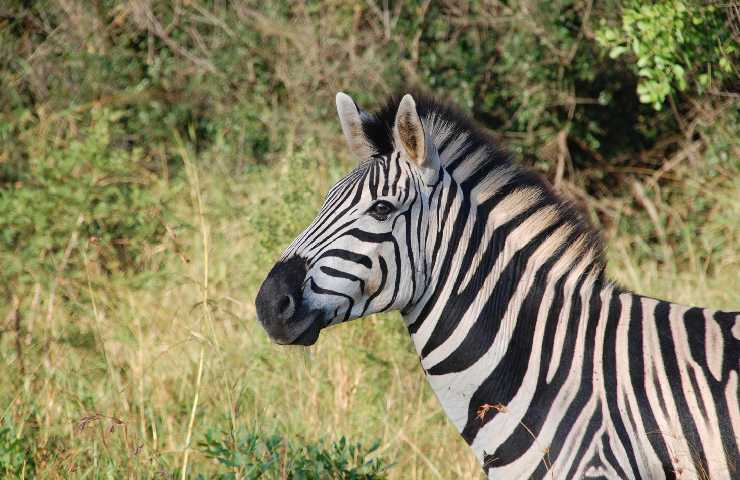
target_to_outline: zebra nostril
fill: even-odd
[[[284,295],[279,298],[276,304],[278,317],[284,320],[286,320],[292,317],[295,310],[295,303],[293,297],[289,295]]]

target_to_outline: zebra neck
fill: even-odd
[[[475,422],[483,405],[507,405],[513,400],[531,369],[538,370],[537,364],[543,355],[559,355],[566,336],[585,332],[588,323],[598,317],[598,300],[602,290],[611,291],[611,286],[604,284],[602,272],[592,255],[579,257],[569,254],[571,249],[558,250],[567,232],[559,232],[555,225],[539,242],[530,242],[522,248],[505,248],[488,255],[482,254],[480,262],[489,266],[486,274],[470,270],[451,273],[445,282],[438,279],[439,291],[426,297],[406,318],[416,348],[431,385],[449,417],[470,443],[481,424]],[[543,342],[543,334],[550,331],[549,341]],[[556,251],[560,251],[559,257],[552,254]],[[572,251],[579,251],[577,244]]]

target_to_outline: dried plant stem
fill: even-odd
[[[213,321],[209,305],[209,229],[203,213],[203,203],[200,191],[200,185],[196,168],[189,159],[187,150],[182,148],[183,156],[189,181],[191,186],[191,194],[194,198],[198,211],[198,216],[201,229],[203,258],[202,306],[211,331],[212,340],[218,348],[215,337],[215,331],[213,327]],[[201,343],[195,389],[184,449],[181,476],[182,480],[187,479],[187,470],[192,434],[202,380],[205,345]]]
[[[199,399],[199,395],[202,377],[204,358],[204,347],[201,345],[195,389],[192,406],[185,443],[182,468],[181,473],[181,479],[184,480],[187,478],[187,469],[189,457],[191,438],[192,440],[192,432]]]
[[[418,458],[422,460],[426,465],[435,478],[442,478],[442,477],[439,471],[435,466],[430,458],[413,442],[404,434],[401,432],[398,437],[411,448]]]
[[[111,366],[102,333],[100,313],[97,307],[96,299],[93,290],[86,251],[82,248],[81,252],[85,269],[87,287],[90,298],[93,311],[94,324],[96,339],[99,342],[102,355],[112,382],[114,382],[115,378]]]
[[[15,331],[15,339],[16,357],[20,370],[22,376],[25,376],[25,371],[22,346],[22,338],[23,334],[22,329],[22,318],[20,310],[21,299],[16,295],[11,293],[11,305],[4,322],[0,327],[0,340],[5,331],[10,331],[11,329]]]
[[[190,151],[180,142],[180,151],[186,167],[186,173],[191,189],[191,196],[196,207],[201,231],[203,250],[203,260],[202,305],[210,336],[209,340],[216,348],[217,355],[216,360],[220,363],[221,371],[228,372],[224,359],[224,354],[217,336],[209,300],[209,271],[210,229],[205,219],[204,212],[204,206],[197,167],[191,162]],[[236,431],[236,409],[233,394],[233,382],[229,381],[226,372],[221,379],[229,408],[229,415],[232,432]]]

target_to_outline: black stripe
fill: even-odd
[[[375,199],[379,196],[380,192],[381,177],[382,171],[382,156],[381,159],[376,160],[373,165],[373,185],[369,188],[373,199]]]
[[[601,427],[603,418],[600,406],[598,404],[596,410],[589,420],[585,431],[579,439],[580,444],[570,469],[564,478],[575,478],[576,471],[583,462],[581,461],[585,456],[588,450],[594,443],[594,438],[599,428]],[[541,466],[532,476],[533,478],[537,477],[538,472],[543,471],[539,478],[547,477],[548,471],[541,462]],[[550,449],[550,460],[554,465],[557,459],[552,457],[552,446]],[[553,445],[557,444],[554,440]],[[566,452],[568,455],[570,452]]]
[[[331,249],[322,253],[320,257],[315,261],[317,262],[322,259],[334,257],[355,263],[359,264],[369,269],[372,268],[372,260],[367,255],[359,254],[346,250],[335,249]]]
[[[453,152],[455,155],[455,157],[449,157],[445,165],[448,171],[454,176],[455,169],[464,163],[465,160],[467,160],[471,153],[479,148],[480,144],[474,143],[476,142],[466,141],[457,151]]]
[[[336,205],[338,206],[346,202],[349,197],[354,193],[352,200],[347,203],[347,207],[338,212],[334,212],[334,205],[325,205],[317,218],[318,222],[313,224],[302,234],[303,240],[294,248],[298,249],[301,245],[304,249],[308,249],[322,239],[322,235],[319,231],[323,232],[342,219],[360,200],[362,193],[362,187],[369,171],[365,169],[357,183],[353,185],[349,185],[341,197],[337,199]]]
[[[628,345],[629,373],[632,392],[636,398],[638,408],[648,440],[656,454],[662,463],[664,473],[667,479],[676,477],[663,435],[649,406],[646,390],[654,386],[645,384],[644,371],[644,363],[643,356],[645,348],[643,340],[643,320],[642,297],[633,294],[630,315],[630,321],[628,329]]]
[[[498,333],[502,319],[525,271],[529,258],[549,235],[562,224],[555,222],[537,235],[524,247],[514,254],[502,272],[479,316],[457,349],[446,358],[428,370],[429,375],[441,375],[461,371],[468,368],[489,350]],[[434,344],[440,345],[449,335],[446,331],[454,329],[446,320],[453,317],[460,318],[461,312],[466,311],[470,304],[459,304],[454,300],[447,304],[452,304],[448,312],[447,305],[429,340],[423,350],[428,354],[434,348],[427,348]],[[454,298],[473,299],[479,291],[481,284],[471,280],[467,293]]]
[[[474,260],[482,239],[488,219],[488,214],[478,215],[466,245],[466,250],[460,265],[469,265],[474,271],[464,290],[459,293],[459,285],[469,272],[465,270],[457,272],[451,296],[447,301],[433,332],[421,352],[422,358],[446,341],[454,331],[460,319],[474,302],[486,278],[492,270],[504,248],[507,240],[514,230],[538,210],[539,206],[535,205],[495,230],[477,265]],[[507,265],[508,270],[503,271],[486,304],[492,301],[501,307],[505,308],[522,272],[517,270],[513,270]],[[479,316],[478,320],[471,331],[475,330],[476,325],[485,325],[486,328],[493,327],[492,322],[497,323],[503,313],[496,310],[497,318],[488,318],[484,312],[493,313],[484,307]],[[482,334],[492,342],[497,326],[492,330],[477,330],[476,334]],[[475,350],[482,355],[488,348]],[[453,257],[456,252],[453,250],[447,254]],[[516,257],[516,253],[509,262],[509,266]],[[545,232],[552,231],[551,225]],[[536,238],[542,237],[542,231]],[[531,240],[528,246],[532,245]]]
[[[605,457],[605,461],[613,468],[616,473],[618,478],[624,479],[627,478],[626,472],[625,472],[615,456],[611,446],[611,441],[609,436],[605,431],[602,435],[601,440],[602,449]]]
[[[661,411],[666,413],[669,411],[665,402],[662,389],[659,385],[655,385],[655,392],[657,396]],[[654,362],[651,369],[653,378],[660,378],[659,373],[657,367]]]
[[[596,330],[601,311],[600,285],[591,285],[586,292],[591,297],[588,297],[587,313],[583,319],[586,326],[584,341],[583,361],[580,373],[570,373],[580,377],[580,382],[578,390],[565,412],[559,412],[561,419],[555,434],[551,441],[549,454],[551,462],[556,464],[561,454],[566,455],[571,452],[564,452],[563,447],[567,440],[568,435],[572,430],[579,415],[593,395],[593,379]],[[589,422],[587,430],[579,440],[581,444],[581,449],[577,458],[584,454],[583,449],[589,446],[602,420],[600,409],[600,401],[596,407],[597,424]],[[542,479],[548,473],[542,464],[535,472],[535,477],[539,472]],[[572,319],[577,322],[576,332],[580,331],[581,318],[580,314]],[[585,277],[590,273],[586,271],[583,275]],[[569,474],[566,478],[573,478]]]
[[[536,321],[547,286],[547,276],[555,262],[561,257],[561,250],[544,262],[537,272],[531,287],[519,310],[512,336],[512,340],[500,362],[487,378],[477,389],[470,399],[467,422],[461,434],[467,442],[471,443],[481,428],[496,416],[498,412],[493,410],[481,419],[477,416],[478,410],[483,404],[499,404],[508,405],[520,388],[527,371],[527,367],[536,341],[534,334],[537,326]]]
[[[334,242],[338,238],[343,235],[343,232],[349,227],[356,222],[356,219],[352,219],[339,226],[330,231],[328,229],[333,225],[328,225],[325,229],[320,232],[316,232],[315,241],[310,244],[305,246],[303,250],[306,254],[311,254],[316,251],[318,253],[329,244]]]
[[[670,309],[670,304],[661,300],[656,306],[653,320],[656,328],[659,341],[661,358],[667,379],[670,386],[683,432],[689,446],[692,460],[697,472],[708,472],[706,456],[693,417],[684,393],[684,387],[680,372],[676,350],[670,330],[671,326],[669,317]],[[695,397],[700,397],[700,391],[695,389]],[[660,393],[660,388],[656,385],[656,390]]]
[[[442,140],[437,148],[440,156],[441,157],[449,145],[452,140],[457,137],[460,133],[461,132],[454,131],[456,132],[451,132],[443,139]]]
[[[727,419],[731,418],[725,394],[730,377],[730,370],[738,372],[740,365],[740,343],[734,337],[732,331],[735,313],[715,312],[711,320],[715,322],[722,332],[724,356],[720,381],[715,380],[714,376],[709,368],[705,347],[705,321],[704,310],[696,307],[690,309],[685,313],[683,324],[690,342],[691,355],[700,366],[712,396],[713,404],[706,407],[713,408],[717,419]],[[737,462],[732,460],[740,457],[740,452],[737,441],[737,436],[740,432],[734,432],[731,423],[727,421],[720,421],[719,427],[720,435],[725,452],[725,457],[731,472],[736,472],[738,468]],[[736,397],[740,395],[740,386],[737,387]]]
[[[321,266],[320,269],[323,273],[329,276],[339,278],[345,279],[354,282],[358,282],[359,284],[360,291],[364,293],[365,289],[365,282],[358,277],[349,273],[338,270],[331,267],[325,266]]]
[[[407,171],[407,175],[405,178],[403,191],[403,195],[401,199],[401,204],[404,204],[408,198],[408,197],[410,193],[411,186],[410,185],[410,178]]]
[[[390,167],[389,156],[387,157],[383,157],[382,164],[381,162],[382,167],[383,179],[383,185],[381,191],[381,196],[386,196],[389,194],[390,182]]]
[[[554,401],[569,375],[577,341],[577,330],[581,307],[580,292],[586,276],[581,274],[571,292],[567,292],[571,299],[570,312],[561,311],[566,305],[564,286],[567,281],[568,275],[562,276],[557,282],[552,306],[548,314],[543,342],[543,347],[554,345],[560,314],[566,315],[566,331],[563,337],[565,342],[561,351],[561,357],[551,381],[547,384],[547,373],[553,360],[551,351],[543,350],[543,357],[538,374],[538,382],[527,410],[520,421],[521,425],[527,425],[528,429],[518,428],[508,437],[492,455],[496,458],[499,465],[506,465],[515,461],[525,452],[534,446],[535,441],[530,430],[536,436],[540,432],[548,417]],[[563,412],[554,412],[553,415],[561,416]]]
[[[358,228],[354,228],[345,232],[340,236],[344,237],[345,236],[352,237],[362,242],[373,243],[379,243],[390,242],[395,243],[395,238],[391,232],[378,233],[365,231]]]
[[[401,174],[400,152],[398,152],[394,159],[389,155],[389,161],[393,161],[396,170],[393,182],[392,183],[392,194],[397,195],[398,184]]]
[[[604,378],[603,387],[606,399],[606,405],[611,421],[620,443],[626,452],[630,465],[631,470],[635,473],[639,472],[634,450],[621,415],[618,400],[617,360],[616,356],[617,344],[617,331],[622,309],[622,304],[619,297],[621,290],[614,288],[609,304],[609,311],[605,328],[603,355],[603,372]]]
[[[705,422],[709,422],[709,418],[707,414],[707,410],[704,403],[703,396],[698,394],[694,397],[700,410],[702,416]],[[697,381],[696,377],[695,370],[691,365],[687,369],[689,379],[692,386],[693,391],[700,392],[700,388]]]
[[[381,280],[378,287],[376,291],[371,294],[368,298],[363,308],[363,310],[360,316],[364,316],[370,305],[375,298],[381,294],[385,286],[387,279],[388,269],[385,261],[383,257],[379,257],[379,266],[381,273]]]
[[[415,230],[417,235],[417,244],[416,246],[419,250],[418,260],[421,261],[426,257],[422,248],[421,236],[422,230],[422,221],[425,216],[428,222],[429,218],[428,211],[426,208],[421,189],[418,179],[415,185],[417,195],[414,200],[414,206],[418,205],[418,210],[416,220]],[[412,272],[411,276],[412,286],[412,291],[409,302],[415,298],[417,288],[416,281],[416,276],[413,271],[415,266],[414,247],[411,242],[412,238],[411,233],[412,223],[409,218],[407,225],[406,239],[408,247],[408,254]]]
[[[436,259],[438,253],[441,249],[444,256],[436,288],[415,321],[408,326],[409,333],[414,334],[422,324],[441,296],[442,289],[450,274],[452,274],[451,267],[455,249],[462,239],[462,234],[467,219],[470,206],[466,199],[460,198],[461,204],[460,211],[457,216],[453,219],[453,225],[451,229],[451,237],[444,246],[442,241],[444,226],[453,200],[456,196],[456,189],[449,189],[448,194],[447,205],[444,213],[440,221],[432,253],[432,269],[436,268]]]
[[[347,320],[351,314],[352,309],[354,305],[354,300],[350,296],[343,293],[328,289],[323,288],[318,285],[313,278],[309,278],[309,288],[313,291],[318,294],[326,295],[335,296],[341,297],[346,299],[348,303],[348,307],[346,310],[345,317],[343,321]]]

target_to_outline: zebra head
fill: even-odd
[[[360,164],[330,189],[316,218],[289,246],[262,284],[256,299],[258,319],[276,343],[310,345],[315,343],[322,328],[381,311],[411,308],[421,296],[431,274],[424,252],[427,237],[432,228],[432,201],[450,180],[441,165],[437,149],[419,114],[413,97],[407,93],[396,106],[395,123],[382,125],[389,142],[389,148],[380,148],[371,141],[367,131],[371,115],[359,109],[349,96],[341,92],[335,97],[342,130],[351,151]]]

